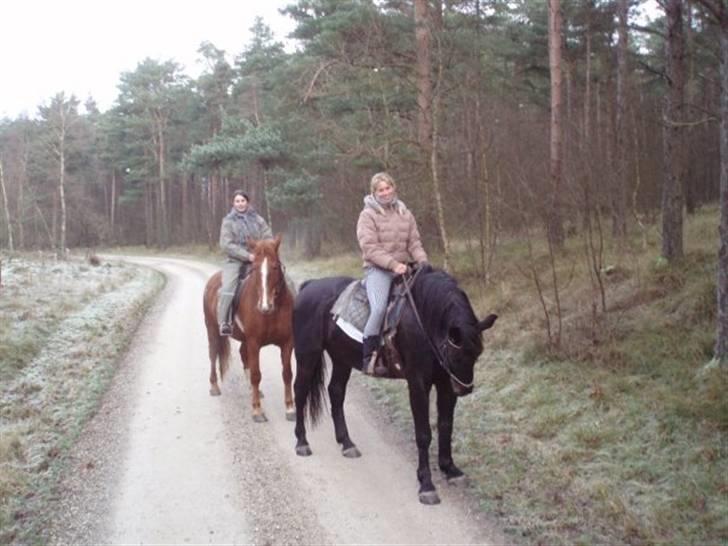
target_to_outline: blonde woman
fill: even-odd
[[[357,236],[365,268],[365,284],[370,307],[370,314],[364,329],[362,371],[371,375],[386,375],[386,366],[376,366],[378,353],[381,342],[381,330],[390,288],[394,278],[407,272],[407,262],[425,263],[429,259],[423,248],[416,221],[413,215],[397,195],[397,188],[393,177],[385,172],[379,172],[372,177],[370,185],[370,193],[364,197],[364,206],[357,223]]]

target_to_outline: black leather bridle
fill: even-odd
[[[420,317],[410,290],[410,286],[414,281],[421,270],[418,268],[410,277],[404,279],[405,293],[410,304],[418,324],[436,357],[438,363],[454,382],[465,388],[472,388],[474,385],[474,381],[467,383],[460,380],[452,371],[448,365],[449,361],[445,355],[447,354],[447,345],[460,349],[461,347],[451,341],[447,336],[440,346],[436,345],[425,329]]]

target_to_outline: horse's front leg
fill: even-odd
[[[285,408],[286,419],[293,422],[296,418],[296,412],[294,405],[292,387],[292,381],[293,377],[291,363],[291,357],[293,349],[293,339],[291,335],[290,339],[281,346],[282,376],[284,384]]]
[[[417,477],[420,484],[419,495],[420,502],[427,505],[438,504],[440,500],[433,483],[429,463],[429,448],[432,438],[429,421],[429,387],[418,381],[409,384],[409,392],[410,404],[414,420],[416,441],[418,452],[418,462]]]
[[[348,364],[337,362],[337,359],[332,359],[332,375],[329,383],[328,390],[331,406],[331,413],[334,424],[336,440],[342,447],[342,454],[346,457],[353,458],[360,457],[361,453],[351,439],[350,439],[344,413],[344,404],[346,389],[351,373],[351,368]]]
[[[448,482],[456,482],[464,480],[464,474],[453,462],[451,445],[452,440],[454,416],[454,410],[457,402],[457,398],[453,392],[449,382],[436,383],[437,397],[437,406],[438,414],[437,418],[438,436],[438,464],[440,469],[444,474]]]
[[[249,339],[246,344],[245,357],[245,362],[249,377],[251,389],[252,414],[254,422],[265,422],[267,419],[261,407],[261,398],[260,387],[261,375],[259,359],[260,347],[256,342],[253,342]]]

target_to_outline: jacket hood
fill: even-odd
[[[368,193],[363,199],[365,208],[371,208],[380,214],[385,214],[384,206],[377,202],[374,196]],[[396,197],[390,206],[394,208],[398,214],[403,214],[406,212],[407,208],[403,201]]]

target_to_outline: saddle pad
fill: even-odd
[[[342,292],[337,299],[332,307],[331,312],[334,318],[337,323],[341,320],[347,323],[353,329],[358,330],[359,334],[358,336],[361,340],[361,335],[369,315],[370,310],[365,287],[361,281],[357,280],[349,284]],[[345,331],[351,328],[344,328]]]

